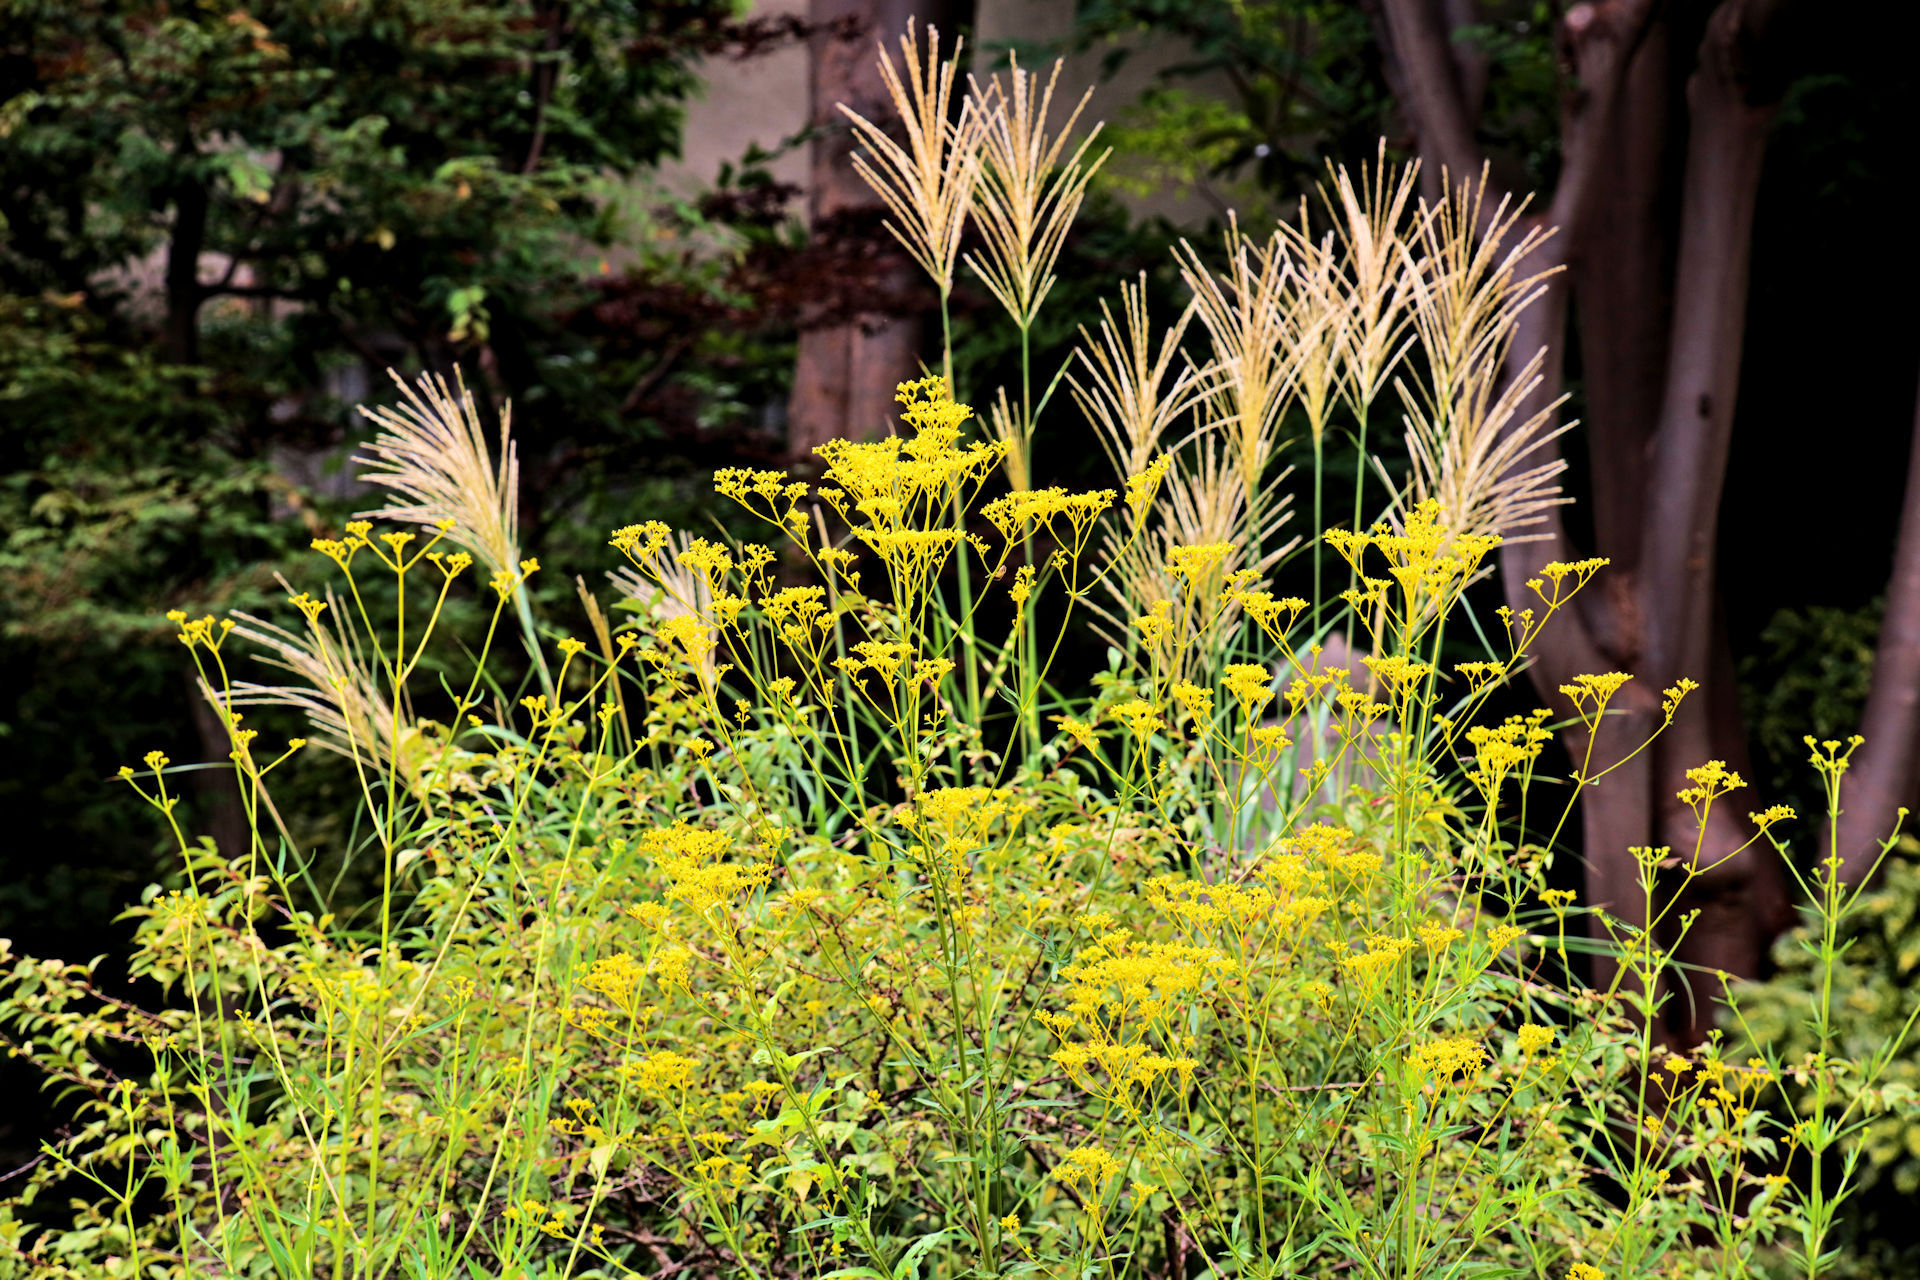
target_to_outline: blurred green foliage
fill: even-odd
[[[673,202],[644,189],[650,169],[675,152],[700,56],[726,57],[744,45],[736,0],[380,0],[275,0],[243,7],[30,0],[0,9],[0,552],[10,590],[0,602],[0,792],[12,824],[0,894],[0,927],[58,954],[67,920],[99,920],[156,871],[155,848],[109,780],[117,765],[150,746],[202,759],[164,610],[251,608],[279,594],[273,575],[288,553],[356,508],[354,482],[338,473],[360,428],[349,402],[390,395],[377,370],[463,367],[488,406],[511,398],[523,465],[523,527],[534,550],[584,512],[603,526],[630,476],[645,473],[649,504],[674,501],[673,476],[696,473],[763,427],[755,409],[779,397],[792,336],[760,320],[755,294],[789,248],[784,199],[755,155],[707,203]],[[554,581],[548,594],[574,601],[573,583]],[[197,790],[205,819],[220,793]]]
[[[1878,598],[1857,610],[1823,605],[1777,610],[1759,633],[1755,649],[1739,664],[1743,712],[1756,753],[1756,782],[1762,794],[1793,805],[1801,814],[1818,814],[1826,809],[1818,778],[1807,769],[1804,736],[1842,740],[1857,731],[1869,692],[1884,603]]]
[[[1831,976],[1837,1055],[1872,1065],[1907,1023],[1920,957],[1920,840],[1904,835],[1854,913],[1844,921],[1837,936],[1839,959]],[[1868,1280],[1909,1276],[1920,1272],[1920,1248],[1902,1224],[1910,1219],[1912,1198],[1920,1189],[1920,1051],[1909,1039],[1864,1091],[1857,1075],[1850,1080],[1869,1120],[1858,1145],[1860,1157],[1852,1175],[1860,1196],[1843,1220],[1843,1260],[1831,1274]],[[1818,1045],[1808,1023],[1826,977],[1819,963],[1818,932],[1811,921],[1779,938],[1771,954],[1778,971],[1767,983],[1741,983],[1734,989],[1747,1044],[1729,1056],[1740,1059],[1764,1046],[1789,1065],[1803,1061]],[[1806,1081],[1790,1073],[1782,1085],[1801,1104],[1807,1095]],[[1831,1186],[1843,1171],[1836,1165],[1824,1171]]]

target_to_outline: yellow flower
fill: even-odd
[[[1196,590],[1199,582],[1213,569],[1222,564],[1235,549],[1235,544],[1228,542],[1172,547],[1168,554],[1168,568],[1171,573],[1185,580],[1189,590]]]
[[[1127,478],[1125,482],[1125,502],[1134,516],[1139,518],[1151,506],[1170,463],[1169,455],[1163,455],[1150,462],[1144,470]]]
[[[1187,715],[1196,725],[1205,726],[1210,720],[1212,712],[1212,692],[1187,681],[1178,681],[1172,688],[1173,695]]]
[[[1223,684],[1239,702],[1244,713],[1251,718],[1274,697],[1271,673],[1260,664],[1228,664]]]
[[[1686,776],[1693,785],[1676,793],[1679,801],[1700,812],[1715,799],[1745,786],[1745,780],[1736,772],[1728,769],[1722,761],[1710,760],[1702,766],[1686,771]]]
[[[1493,950],[1497,952],[1503,950],[1515,940],[1525,934],[1526,930],[1520,926],[1508,924],[1496,925],[1489,930],[1489,942]]]
[[[1448,1083],[1455,1074],[1468,1075],[1486,1063],[1486,1052],[1478,1042],[1469,1037],[1454,1037],[1434,1040],[1414,1047],[1405,1060],[1408,1067],[1417,1073],[1431,1076],[1441,1083]]]
[[[1139,742],[1143,744],[1165,724],[1154,704],[1138,700],[1133,700],[1113,707],[1110,714],[1125,724]]]
[[[1093,744],[1093,732],[1091,726],[1079,719],[1062,715],[1050,717],[1060,729],[1084,748],[1091,748]]]
[[[1140,631],[1146,643],[1150,646],[1158,645],[1172,635],[1171,601],[1159,601],[1148,612],[1133,620],[1131,625]]]
[[[1008,592],[1016,610],[1022,609],[1034,590],[1036,571],[1033,565],[1023,565],[1016,570],[1014,582]]]
[[[672,883],[665,896],[686,904],[702,916],[742,894],[767,884],[769,870],[758,865],[722,860],[732,842],[722,833],[681,824],[648,832],[641,838],[641,850],[652,857]]]
[[[1080,1189],[1091,1198],[1097,1200],[1107,1180],[1124,1167],[1124,1162],[1096,1145],[1087,1145],[1068,1152],[1055,1166],[1052,1177],[1068,1186]]]
[[[630,1060],[621,1066],[621,1074],[643,1090],[652,1093],[661,1093],[671,1090],[684,1090],[692,1087],[696,1063],[691,1059],[670,1051],[662,1051]]]
[[[1552,1028],[1535,1024],[1526,1024],[1521,1027],[1517,1034],[1518,1047],[1523,1055],[1532,1056],[1550,1045],[1555,1037],[1556,1032]]]

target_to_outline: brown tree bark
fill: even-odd
[[[1841,877],[1849,884],[1859,884],[1874,865],[1883,843],[1892,833],[1898,808],[1913,806],[1920,795],[1920,407],[1918,403],[1902,514],[1868,699],[1860,731],[1865,739],[1841,784],[1841,815],[1828,852],[1842,858]]]
[[[1718,609],[1715,554],[1745,327],[1752,228],[1767,134],[1777,100],[1756,61],[1773,8],[1763,0],[1726,0],[1711,14],[1687,88],[1689,134],[1680,210],[1672,327],[1662,408],[1651,443],[1639,576],[1646,641],[1642,677],[1663,687],[1684,676],[1731,678],[1731,661],[1714,671]],[[1744,794],[1713,806],[1707,832],[1675,795],[1687,770],[1718,758],[1737,767],[1746,757],[1745,727],[1707,692],[1656,745],[1659,800],[1655,843],[1698,858],[1705,871],[1678,903],[1679,912],[1701,912],[1678,950],[1681,961],[1746,977],[1758,974],[1772,936],[1790,920],[1790,902],[1776,856],[1765,842],[1732,854],[1751,837]]]
[[[896,384],[917,376],[924,329],[914,266],[882,225],[883,205],[852,168],[855,140],[839,108],[842,103],[877,123],[897,116],[877,69],[878,44],[898,58],[895,42],[909,19],[939,25],[948,6],[935,0],[809,0],[810,124],[817,134],[811,144],[808,205],[817,291],[802,315],[794,382],[788,409],[789,457],[804,463],[819,444],[831,438],[882,435],[894,420]]]
[[[1569,89],[1562,107],[1562,175],[1539,219],[1557,228],[1527,269],[1562,268],[1523,319],[1513,358],[1521,362],[1546,347],[1551,371],[1537,404],[1557,398],[1569,342],[1568,312],[1577,315],[1587,401],[1595,549],[1614,565],[1543,638],[1530,674],[1539,695],[1565,712],[1557,687],[1578,673],[1620,670],[1636,676],[1613,705],[1620,713],[1568,745],[1590,775],[1626,759],[1660,724],[1660,691],[1681,677],[1725,682],[1732,674],[1715,592],[1714,552],[1739,373],[1752,223],[1765,141],[1778,86],[1761,65],[1773,5],[1766,0],[1721,0],[1697,48],[1678,48],[1663,7],[1648,0],[1612,0],[1569,8],[1557,32]],[[1724,692],[1694,695],[1659,743],[1584,792],[1581,810],[1589,903],[1633,924],[1647,911],[1633,848],[1665,846],[1712,869],[1695,881],[1674,912],[1700,911],[1678,952],[1683,962],[1751,975],[1790,913],[1780,868],[1753,851],[1727,857],[1750,836],[1742,795],[1721,800],[1705,833],[1675,797],[1689,768],[1717,758],[1739,768],[1747,749],[1736,702]],[[1395,84],[1426,161],[1458,177],[1478,173],[1485,159],[1476,137],[1475,77],[1450,38],[1462,19],[1462,0],[1380,0],[1381,24]],[[1528,604],[1526,582],[1544,562],[1581,557],[1557,516],[1543,539],[1503,550],[1503,578],[1515,608]],[[1711,978],[1668,1007],[1676,1038],[1695,1040],[1710,1022]],[[1687,70],[1684,122],[1676,120],[1671,85]]]

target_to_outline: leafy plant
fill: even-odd
[[[1115,488],[1038,487],[1026,449],[1048,400],[1025,375],[986,433],[938,374],[900,386],[902,434],[824,445],[818,485],[766,469],[722,468],[714,490],[770,532],[768,543],[690,537],[655,519],[618,528],[620,620],[586,597],[591,637],[543,642],[514,529],[510,446],[488,454],[477,404],[432,381],[384,428],[368,478],[395,495],[381,517],[314,541],[338,585],[290,593],[288,620],[170,614],[224,733],[250,839],[236,854],[193,840],[176,819],[178,769],[159,751],[121,773],[174,834],[186,880],[136,907],[137,974],[171,997],[158,1009],[105,998],[90,967],[19,959],[7,979],[10,1038],[73,1098],[77,1129],[49,1147],[0,1227],[38,1274],[423,1276],[677,1272],[753,1278],[1356,1274],[1387,1278],[1823,1273],[1862,1122],[1915,1018],[1845,1059],[1832,994],[1843,929],[1861,905],[1832,864],[1808,881],[1818,980],[1806,1059],[1660,1041],[1678,896],[1730,854],[1635,848],[1640,911],[1626,917],[1549,884],[1559,834],[1581,793],[1631,761],[1593,756],[1630,676],[1585,672],[1564,687],[1575,723],[1487,710],[1605,562],[1546,563],[1528,605],[1477,618],[1465,598],[1499,546],[1555,502],[1554,467],[1528,464],[1543,427],[1493,375],[1534,292],[1519,237],[1467,187],[1426,205],[1386,166],[1325,196],[1334,236],[1230,234],[1221,268],[1181,246],[1197,344],[1152,334],[1131,291],[1077,360],[1076,402],[1107,437]],[[1276,594],[1264,577],[1291,554],[1279,423],[1298,408],[1314,445],[1337,413],[1365,414],[1395,369],[1415,430],[1409,483],[1315,536],[1342,569],[1307,597]],[[1008,98],[976,89],[952,128],[933,111],[893,172],[901,236],[947,289],[969,178]],[[270,799],[269,779],[311,748],[349,764],[378,893],[334,896]],[[492,618],[473,658],[426,675],[434,632],[478,565]],[[1062,635],[1085,618],[1109,633],[1110,665],[1082,698],[1054,670]],[[1702,836],[1745,781],[1709,759],[1675,796]],[[523,691],[493,683],[488,662],[516,629],[545,674]],[[953,73],[909,38],[903,112]],[[1001,243],[1001,280],[1045,278],[1045,238]],[[312,738],[273,742],[250,719],[260,707],[300,708]],[[1848,752],[1836,741],[1815,749],[1829,815],[1838,815]],[[1541,766],[1557,728],[1584,744],[1564,780]],[[1684,678],[1657,694],[1661,736],[1698,686]],[[71,1220],[29,1227],[20,1211],[68,1194]],[[1567,982],[1569,949],[1604,958],[1594,986]],[[239,676],[241,644],[285,674],[271,685]],[[1794,815],[1773,805],[1749,816],[1770,841]],[[1049,184],[1005,182],[990,199],[1043,199]],[[1446,640],[1472,632],[1483,656],[1455,663]],[[995,291],[1024,332],[1032,297]]]

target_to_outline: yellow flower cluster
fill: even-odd
[[[1077,953],[1073,963],[1062,968],[1061,976],[1068,985],[1068,1012],[1088,1022],[1109,1026],[1123,1020],[1148,1021],[1168,1015],[1180,998],[1197,995],[1211,978],[1233,970],[1233,962],[1220,949],[1175,942],[1152,942],[1136,947],[1129,929],[1111,931]]]
[[[761,866],[724,860],[733,843],[721,833],[678,823],[671,827],[648,832],[641,838],[640,849],[652,857],[671,882],[666,897],[684,903],[703,918],[743,894],[767,884],[770,872]]]
[[[1544,724],[1551,711],[1543,708],[1524,716],[1510,716],[1499,726],[1471,726],[1465,735],[1475,754],[1475,767],[1467,772],[1467,777],[1492,806],[1505,779],[1514,773],[1527,771],[1538,758],[1542,749],[1553,737]]]
[[[1008,541],[1029,537],[1040,529],[1046,529],[1077,557],[1084,549],[1087,540],[1100,518],[1112,505],[1115,495],[1110,489],[1073,494],[1057,486],[1036,490],[1017,490],[986,504],[980,511]],[[1054,526],[1056,521],[1065,521],[1065,532]]]
[[[1271,674],[1265,667],[1257,664],[1229,664],[1226,668],[1225,687],[1238,701],[1245,716],[1250,720],[1273,699],[1274,693]]]
[[[1706,764],[1686,771],[1686,777],[1692,785],[1677,792],[1677,798],[1704,818],[1706,809],[1718,798],[1744,787],[1746,783],[1739,773],[1728,769],[1723,761],[1709,760]]]
[[[1515,1035],[1521,1055],[1530,1057],[1542,1051],[1552,1044],[1556,1033],[1552,1028],[1530,1023],[1522,1026]]]
[[[693,1087],[698,1064],[692,1059],[672,1051],[659,1051],[632,1059],[620,1065],[620,1072],[624,1079],[645,1093],[657,1095],[687,1090]]]
[[[1153,1051],[1146,1043],[1089,1042],[1068,1044],[1050,1056],[1078,1085],[1100,1100],[1124,1107],[1137,1106],[1134,1089],[1149,1090],[1163,1077],[1177,1073],[1185,1082],[1200,1063],[1190,1056],[1170,1056]],[[1096,1068],[1105,1079],[1097,1079],[1091,1074]]]
[[[1455,1076],[1466,1077],[1485,1064],[1487,1057],[1484,1047],[1471,1037],[1449,1037],[1431,1040],[1415,1046],[1405,1058],[1407,1067],[1417,1075],[1427,1076],[1442,1084],[1451,1082]]]
[[[1380,980],[1400,962],[1416,945],[1412,939],[1382,935],[1376,935],[1367,939],[1365,951],[1343,955],[1340,964],[1363,984],[1369,985]]]
[[[1184,581],[1190,593],[1201,591],[1203,582],[1208,574],[1223,563],[1236,549],[1235,544],[1227,542],[1209,544],[1174,546],[1168,552],[1167,565],[1169,572]]]
[[[1377,524],[1365,534],[1343,529],[1327,530],[1322,540],[1347,562],[1361,586],[1342,595],[1371,630],[1376,626],[1376,610],[1400,624],[1403,650],[1407,639],[1444,614],[1479,571],[1485,558],[1501,544],[1499,536],[1457,532],[1447,528],[1439,502],[1429,499],[1408,514],[1404,530],[1397,532],[1385,524]],[[1387,561],[1387,579],[1369,577],[1365,571],[1366,552],[1371,548]],[[1401,588],[1398,606],[1387,601],[1388,588],[1395,583]]]
[[[1125,1170],[1125,1162],[1098,1146],[1086,1145],[1067,1152],[1054,1167],[1053,1178],[1076,1190],[1093,1206],[1101,1201],[1105,1186],[1111,1178]]]

